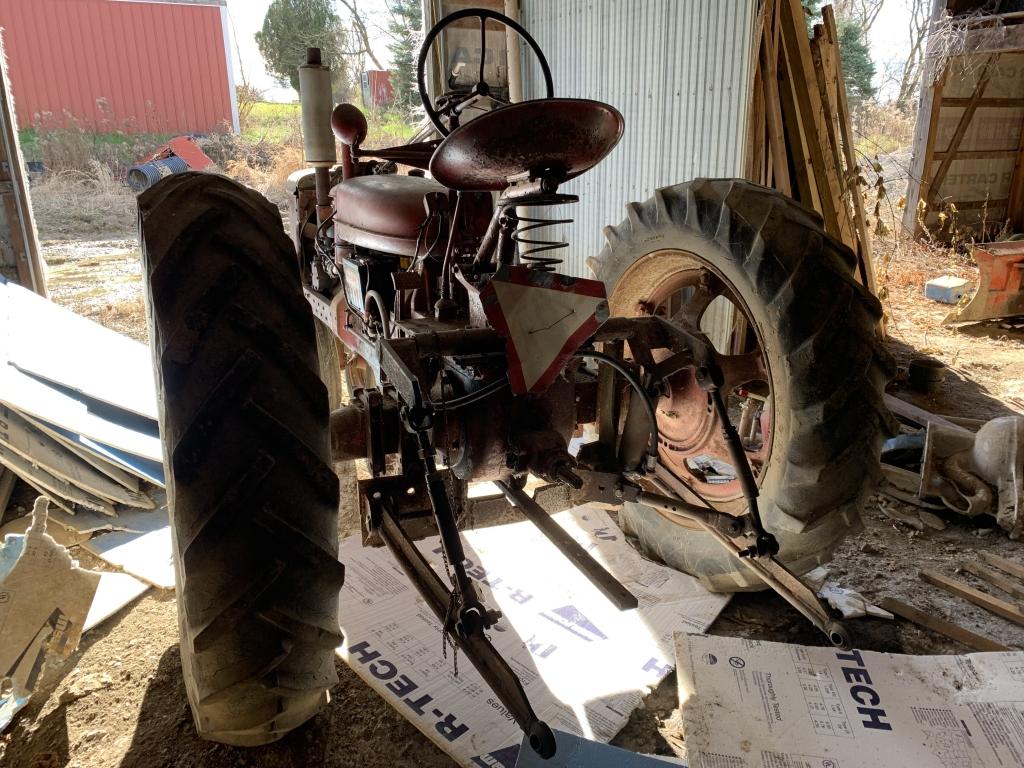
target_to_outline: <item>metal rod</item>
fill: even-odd
[[[607,571],[538,504],[522,490],[513,487],[504,482],[495,483],[503,493],[510,504],[519,509],[573,564],[584,575],[621,611],[638,608],[638,599]]]
[[[452,637],[524,732],[531,735],[547,728],[536,715],[516,674],[491,644],[479,626],[474,632],[467,634],[452,633]],[[407,576],[423,597],[435,615],[443,624],[445,620],[452,595],[387,509],[381,509],[379,534]],[[550,753],[555,753],[552,743]]]

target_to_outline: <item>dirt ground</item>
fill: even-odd
[[[153,590],[90,633],[67,664],[49,672],[41,689],[0,738],[0,764],[14,768],[97,768],[111,766],[321,766],[325,768],[450,765],[448,759],[338,661],[339,681],[324,712],[277,744],[257,749],[237,749],[201,741],[195,736],[180,672],[174,594]],[[971,276],[972,268],[966,260],[938,265],[909,254],[894,266],[888,280],[889,346],[902,366],[921,353],[936,357],[950,366],[948,380],[939,395],[914,401],[938,413],[985,419],[1013,412],[1024,413],[1024,330],[998,322],[956,329],[939,325],[950,308],[923,299],[923,280],[948,272]],[[872,600],[892,596],[1013,647],[1022,647],[1022,628],[921,582],[917,572],[926,566],[952,574],[961,561],[976,560],[981,549],[1024,562],[1024,546],[1009,539],[987,518],[971,521],[945,513],[945,529],[919,531],[893,520],[881,508],[914,511],[910,506],[876,494],[864,513],[865,531],[844,543],[830,569],[834,578]],[[50,242],[45,245],[53,299],[133,337],[145,340],[137,249],[131,240],[115,237],[91,242]],[[823,639],[792,609],[772,593],[736,595],[710,633],[818,645]],[[651,694],[613,743],[640,752],[681,755],[684,745],[679,728],[674,674]],[[859,648],[916,654],[965,652],[969,649],[902,621],[862,620],[850,624]],[[75,554],[89,568],[103,565],[81,550]],[[993,591],[966,573],[958,577],[986,591]],[[32,497],[22,494],[17,503],[28,506]]]

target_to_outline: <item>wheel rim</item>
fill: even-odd
[[[731,312],[734,320],[726,330],[708,334],[715,346],[726,381],[724,392],[733,425],[740,426],[744,407],[761,416],[753,418],[746,433],[747,456],[759,485],[771,458],[773,435],[771,416],[773,409],[772,378],[759,326],[737,290],[725,276],[694,253],[678,250],[662,250],[647,254],[628,267],[615,286],[610,302],[612,314],[621,316],[660,315],[670,319],[686,320],[695,328],[712,315],[720,322]],[[696,382],[693,369],[684,369],[666,380],[668,391],[659,401],[656,409],[660,434],[659,455],[662,466],[676,478],[710,501],[728,502],[743,497],[723,436],[720,423],[706,394]]]

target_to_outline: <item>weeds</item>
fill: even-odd
[[[136,198],[123,182],[128,168],[152,153],[170,137],[156,134],[132,134],[121,131],[93,133],[75,128],[52,128],[42,127],[21,131],[22,148],[27,160],[42,160],[45,174],[33,184],[32,195],[41,239],[57,239],[130,236],[136,229]],[[288,176],[304,167],[299,104],[249,103],[240,135],[224,130],[197,137],[199,145],[216,164],[214,169],[262,193],[283,211],[288,204]],[[368,116],[368,148],[405,143],[416,130],[394,112],[372,111]]]

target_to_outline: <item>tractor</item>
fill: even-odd
[[[332,104],[329,72],[313,48],[299,70],[306,169],[295,173],[289,238],[277,208],[257,193],[217,174],[186,173],[165,178],[139,197],[140,232],[172,525],[183,670],[195,724],[202,737],[241,746],[276,740],[317,713],[334,681],[344,567],[338,560],[339,482],[334,463],[365,460],[367,478],[357,481],[363,544],[388,547],[454,644],[475,666],[540,755],[552,756],[553,731],[536,715],[517,676],[487,638],[501,618],[468,573],[461,531],[514,510],[539,528],[621,611],[636,609],[637,599],[556,524],[550,513],[585,503],[610,508],[640,550],[720,591],[773,588],[840,648],[851,638],[832,610],[796,576],[829,559],[838,542],[859,527],[859,509],[877,477],[880,445],[892,422],[881,397],[893,365],[877,338],[881,306],[854,278],[855,254],[825,233],[819,216],[776,192],[738,179],[698,180],[656,190],[647,202],[629,204],[584,278],[560,272],[559,241],[537,230],[566,220],[551,213],[577,202],[571,182],[601,162],[628,133],[622,115],[609,103],[555,96],[549,67],[537,43],[517,22],[490,10],[467,9],[445,17],[426,34],[418,63],[419,92],[432,132],[401,146],[367,149],[367,120],[356,106]],[[543,72],[544,98],[508,103],[484,78],[448,78],[445,92],[428,96],[426,70],[431,49],[451,25],[479,25],[484,62],[487,25],[502,25],[519,35]],[[413,544],[425,536],[439,536],[445,575],[441,577]],[[707,316],[725,301],[733,311],[724,337],[712,342]],[[494,494],[469,497],[469,485],[493,482]]]

